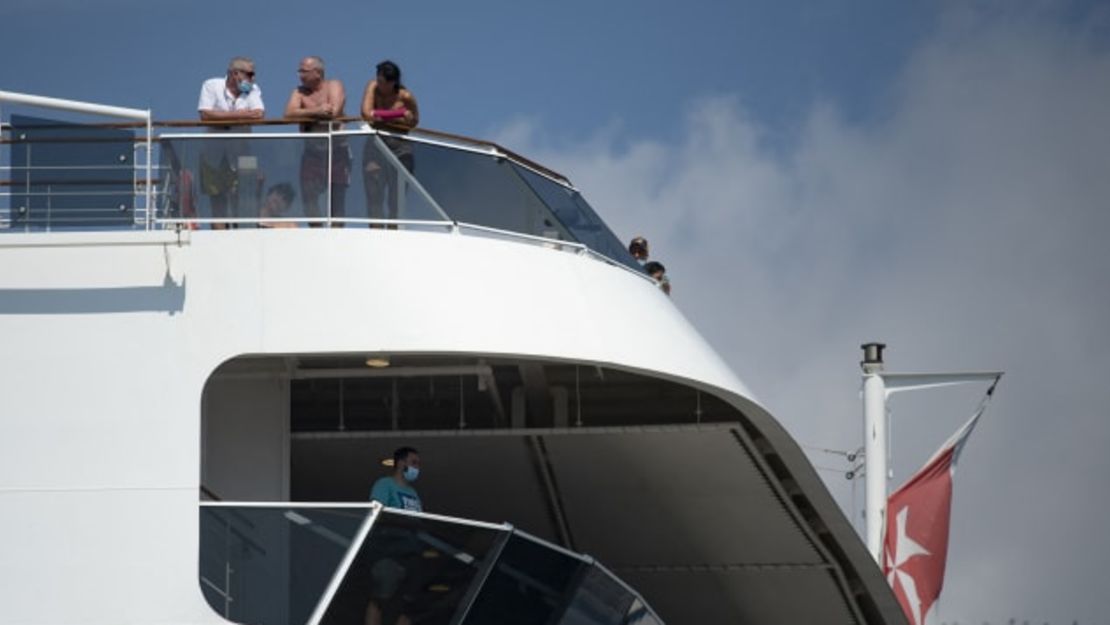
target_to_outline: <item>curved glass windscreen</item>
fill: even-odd
[[[313,625],[418,623],[426,625],[533,625],[621,625],[661,623],[640,597],[589,558],[569,552],[506,526],[380,508],[377,504],[337,506],[201,504],[200,583],[209,605],[227,620],[260,625],[309,624]]]
[[[515,166],[505,158],[489,154],[394,138],[411,146],[415,176],[451,217],[456,221],[553,239],[575,240],[559,222],[551,210],[515,172]]]
[[[621,242],[605,224],[579,193],[515,163],[513,167],[516,172],[553,212],[556,218],[571,234],[574,240],[583,244],[595,252],[621,263],[637,271],[641,271],[640,267]]]
[[[383,512],[376,520],[366,539],[352,548],[354,557],[347,568],[336,572],[337,585],[333,595],[323,597],[321,609],[313,622],[328,625],[342,625],[347,623],[388,624],[409,622],[448,625],[456,614],[465,610],[470,588],[480,583],[488,560],[495,557],[504,528],[455,523],[421,516]]]

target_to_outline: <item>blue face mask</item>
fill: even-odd
[[[240,81],[238,85],[238,89],[241,95],[246,96],[251,92],[253,88],[253,84],[249,81]]]
[[[413,482],[417,480],[420,470],[416,467],[408,466],[403,469],[402,474],[405,480],[409,482]]]

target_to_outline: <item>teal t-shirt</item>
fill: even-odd
[[[380,502],[385,506],[389,507],[421,512],[422,508],[420,497],[414,489],[400,485],[391,477],[382,477],[375,482],[370,493],[370,499]]]

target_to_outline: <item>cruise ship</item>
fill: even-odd
[[[0,237],[0,624],[449,624],[523,625],[902,624],[906,620],[874,561],[798,446],[673,304],[566,177],[494,143],[440,132],[354,126],[302,135],[287,119],[211,133],[198,124],[154,122],[150,111],[1,91]],[[394,448],[418,448],[423,512],[387,509],[369,499],[371,484],[387,473]]]

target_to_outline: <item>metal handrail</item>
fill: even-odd
[[[558,172],[497,143],[464,135],[426,128],[410,128],[392,124],[375,122],[368,131],[375,132],[431,142],[439,141],[440,143],[457,147],[460,142],[483,148],[486,153],[493,153],[511,159],[565,185],[571,185],[569,178]],[[159,120],[150,122],[154,128],[201,128],[298,126],[303,123],[303,119],[285,117],[257,120],[231,121]],[[107,123],[94,125],[94,127],[122,129],[140,127],[139,123]],[[335,124],[358,123],[369,123],[360,117],[348,116],[334,119]],[[326,130],[300,134],[327,134]],[[337,129],[330,132],[337,134],[350,131]],[[354,133],[364,133],[368,130],[358,129]]]
[[[0,90],[0,102],[4,102],[35,107],[49,108],[74,112],[130,119],[146,123],[151,122],[151,113],[149,109],[144,110],[92,103],[74,100],[55,98]]]

